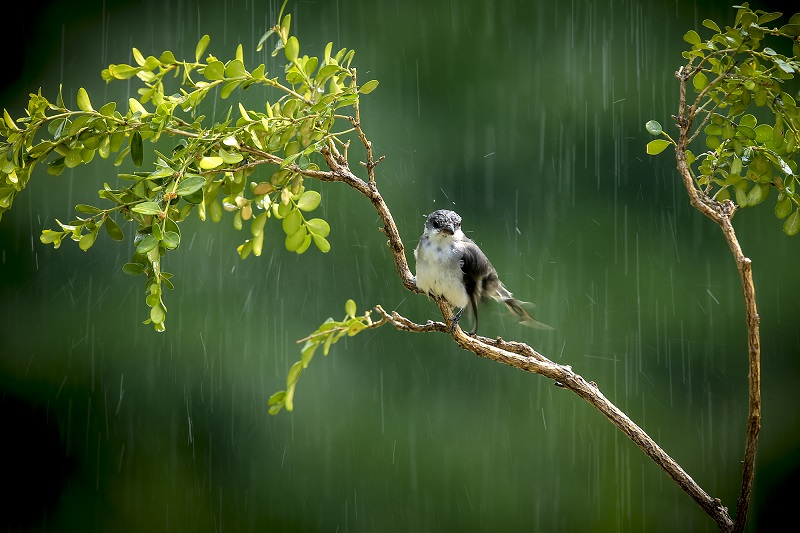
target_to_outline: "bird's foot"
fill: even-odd
[[[462,308],[454,315],[451,324],[450,332],[454,331],[456,326],[457,326],[461,317],[463,313],[464,309]]]

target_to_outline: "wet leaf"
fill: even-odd
[[[285,246],[288,251],[293,252],[297,252],[302,245],[307,235],[305,228],[301,226],[294,234],[288,235],[285,240]]]
[[[783,230],[785,234],[789,236],[793,236],[797,234],[800,230],[800,210],[796,209],[784,222],[783,226]]]
[[[208,80],[213,81],[220,80],[224,78],[225,74],[225,66],[220,60],[216,60],[209,63],[203,70],[203,74]]]
[[[345,310],[347,315],[351,317],[355,317],[357,311],[357,307],[355,302],[351,299],[348,299],[345,305]]]
[[[653,135],[660,135],[663,130],[661,125],[658,121],[650,120],[645,125],[646,130]]]
[[[144,254],[155,248],[158,244],[158,240],[155,236],[151,234],[143,238],[136,247],[137,253]]]
[[[327,221],[323,219],[319,218],[315,218],[307,221],[306,226],[311,233],[318,236],[323,237],[327,237],[330,232],[330,227]]]
[[[312,235],[314,243],[321,252],[326,253],[330,250],[330,245],[328,241],[323,237],[316,235]]]
[[[683,37],[684,41],[692,45],[697,45],[701,43],[701,39],[698,33],[694,30],[689,30]]]
[[[295,36],[290,36],[285,45],[285,53],[286,57],[290,62],[294,62],[297,60],[299,52],[299,42]]]
[[[91,233],[85,234],[80,238],[79,243],[79,249],[86,251],[93,246],[97,235],[93,232]]]
[[[200,190],[205,185],[206,181],[204,177],[198,176],[191,176],[181,180],[175,192],[179,196],[188,196]]]
[[[159,204],[155,202],[148,201],[137,204],[130,209],[137,213],[145,215],[156,215],[161,212],[161,208]]]
[[[311,190],[307,190],[309,191],[305,191],[297,202],[297,207],[302,210],[307,212],[312,211],[318,207],[321,201],[321,196],[319,192]]]
[[[368,94],[372,92],[379,84],[378,80],[371,80],[363,84],[359,89],[359,93],[364,94]]]
[[[138,263],[127,263],[122,266],[122,271],[126,274],[134,276],[137,275],[144,274],[145,270],[143,265]]]
[[[132,160],[134,165],[138,167],[142,166],[143,160],[143,147],[142,138],[140,132],[137,130],[132,133],[130,144],[130,151]]]
[[[775,212],[775,216],[780,219],[787,217],[790,213],[792,208],[792,204],[791,200],[788,196],[781,199],[776,203]]]
[[[206,156],[201,159],[199,163],[199,167],[204,170],[210,170],[218,167],[222,165],[224,161],[221,157],[213,156]]]
[[[293,209],[285,216],[282,222],[282,226],[283,230],[287,236],[294,235],[302,225],[302,217],[301,213],[297,209]]]
[[[671,144],[669,141],[662,139],[657,139],[651,141],[647,144],[646,149],[647,154],[652,155],[656,155],[660,153],[665,149]]]
[[[109,217],[105,219],[104,225],[108,234],[113,240],[118,241],[123,240],[124,236],[122,230],[113,218]]]
[[[706,75],[702,72],[698,72],[693,76],[692,82],[694,87],[698,92],[701,91],[708,86],[708,79]]]
[[[210,38],[208,34],[204,34],[196,46],[195,55],[195,61],[199,62],[208,46],[210,42]]]
[[[165,316],[164,308],[160,305],[156,305],[151,308],[150,313],[150,317],[151,321],[155,324],[160,324],[164,322]]]

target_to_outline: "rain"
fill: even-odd
[[[718,527],[667,475],[591,405],[547,379],[464,352],[445,334],[400,332],[388,325],[340,340],[324,358],[320,351],[298,380],[293,411],[269,415],[268,397],[283,388],[305,338],[329,317],[342,319],[346,300],[354,299],[360,313],[379,304],[418,323],[442,319],[433,301],[403,289],[372,204],[344,184],[305,181],[323,196],[319,212],[331,225],[330,252],[288,253],[278,221],[267,221],[263,255],[240,260],[235,248],[245,239],[226,212],[219,224],[192,216],[182,224],[182,246],[162,259],[176,288],[165,292],[166,332],[141,323],[148,318],[143,279],[121,272],[132,254],[134,227],[118,218],[126,240],[101,239],[86,253],[68,240],[57,250],[38,241],[41,232],[75,216],[75,204],[97,202],[97,191],[133,168],[129,160],[116,168],[111,157],[50,176],[40,167],[0,223],[0,410],[4,487],[0,522],[7,531],[713,531]],[[516,297],[535,303],[535,317],[555,328],[549,332],[521,327],[494,301],[481,307],[481,335],[525,342],[589,380],[668,452],[704,490],[735,512],[740,486],[747,416],[747,339],[740,276],[719,228],[691,207],[669,151],[647,156],[645,123],[653,118],[673,133],[684,33],[707,19],[730,25],[736,10],[724,2],[593,0],[550,2],[470,0],[289,2],[287,8],[303,54],[320,55],[328,42],[353,50],[360,81],[379,80],[378,89],[360,99],[363,127],[379,157],[377,184],[400,230],[410,266],[428,212],[454,209]],[[277,18],[282,2],[87,0],[79,3],[41,2],[12,31],[0,101],[13,117],[23,116],[30,92],[54,99],[60,87],[69,106],[82,86],[97,104],[136,97],[137,79],[106,84],[99,73],[111,63],[132,63],[132,47],[156,56],[166,49],[190,60],[202,35],[212,38],[207,51],[225,62],[242,43],[247,68],[263,63],[278,76],[283,63],[255,45]],[[761,322],[763,419],[748,529],[761,530],[784,522],[796,495],[800,411],[795,378],[800,372],[800,249],[774,216],[775,193],[764,204],[739,210],[733,221],[745,254],[752,259]],[[206,104],[207,119],[223,120],[232,105],[261,109],[276,93],[257,86]],[[353,146],[350,166],[363,177],[362,151]],[[777,3],[750,2],[751,8],[793,13]]]

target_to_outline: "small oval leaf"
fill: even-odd
[[[660,135],[663,130],[661,125],[658,121],[650,120],[645,125],[646,130],[653,135]]]
[[[660,153],[665,149],[671,144],[669,141],[662,139],[656,139],[648,143],[646,148],[647,154],[652,155],[656,155]]]
[[[321,196],[319,192],[311,190],[307,190],[309,191],[305,191],[297,202],[297,207],[302,210],[307,212],[316,209],[319,205],[321,201]]]

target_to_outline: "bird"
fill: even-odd
[[[517,300],[500,280],[496,270],[478,245],[464,234],[461,228],[462,219],[455,211],[441,209],[429,214],[424,225],[424,230],[414,251],[416,263],[416,284],[419,289],[430,296],[443,297],[450,305],[460,310],[454,315],[452,329],[458,324],[464,310],[469,307],[474,318],[474,325],[469,334],[476,335],[478,327],[478,303],[490,298],[502,303],[525,325],[540,329],[553,329],[534,319],[523,306],[530,303]]]

